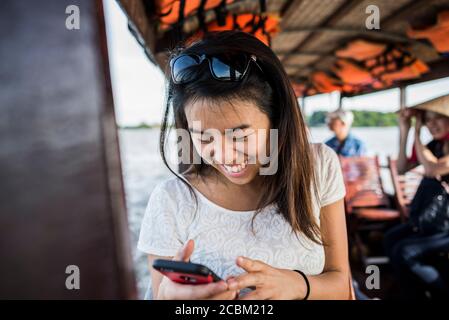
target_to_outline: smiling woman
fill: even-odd
[[[403,110],[400,114],[400,139],[401,143],[398,160],[398,168],[399,172],[405,172],[414,168],[420,164],[424,166],[424,176],[410,205],[409,219],[404,223],[389,230],[385,238],[386,249],[397,277],[400,282],[404,297],[415,299],[423,298],[423,293],[420,288],[423,282],[435,299],[441,299],[446,301],[449,296],[449,288],[441,271],[431,263],[427,263],[425,259],[426,255],[449,249],[449,96],[443,96],[411,108]],[[416,118],[415,125],[415,132],[413,153],[411,158],[406,158],[405,147],[411,127],[411,117]],[[421,128],[425,125],[434,139],[425,146],[421,140]]]
[[[266,141],[266,133],[271,128],[269,119],[255,104],[248,102],[225,102],[215,102],[215,106],[206,100],[199,100],[187,104],[185,110],[194,148],[209,165],[223,174],[236,184],[245,184],[251,181],[259,172],[259,164],[257,160],[265,153]],[[192,132],[194,123],[199,123],[208,129],[202,133]],[[216,117],[210,116],[215,113]]]
[[[227,31],[209,34],[202,40],[173,52],[168,78],[168,100],[161,132],[161,149],[165,164],[165,143],[168,133],[169,114],[173,114],[176,129],[190,131],[189,143],[201,161],[197,163],[190,163],[185,171],[158,185],[151,195],[142,225],[138,248],[148,254],[150,265],[156,259],[170,259],[195,262],[207,266],[224,280],[209,284],[193,285],[176,283],[152,268],[147,298],[166,299],[322,299],[330,298],[343,299],[349,298],[349,272],[343,199],[345,191],[338,159],[331,149],[321,144],[311,144],[308,139],[306,128],[298,103],[282,65],[271,49],[254,37],[242,32]],[[277,140],[260,133],[270,131],[277,131]],[[269,164],[261,161],[261,156],[270,150]],[[275,169],[271,171],[263,171],[267,166]],[[200,56],[206,57],[200,60],[193,59]]]

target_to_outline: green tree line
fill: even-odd
[[[397,114],[390,112],[362,111],[357,110],[353,110],[354,118],[353,127],[379,127],[398,126]],[[325,121],[327,112],[325,111],[317,111],[307,118],[308,125],[312,127],[318,126],[322,126],[327,125]]]

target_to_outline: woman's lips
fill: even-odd
[[[238,177],[243,175],[248,167],[248,162],[246,159],[243,163],[239,164],[228,165],[220,164],[220,166],[227,175],[234,177]]]

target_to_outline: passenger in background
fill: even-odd
[[[425,258],[436,256],[440,253],[449,252],[449,194],[447,190],[449,182],[449,95],[415,107],[402,110],[399,115],[400,133],[400,148],[397,165],[399,173],[403,174],[421,164],[424,168],[425,174],[410,206],[409,218],[407,222],[389,230],[385,236],[385,244],[387,252],[405,298],[418,299],[424,297],[424,292],[429,290],[433,299],[447,300],[449,296],[449,284],[436,265],[427,262]],[[411,159],[406,157],[406,149],[409,132],[412,126],[411,117],[416,119],[415,124],[414,146]],[[433,138],[430,143],[424,144],[421,140],[420,134],[422,126],[426,126]]]
[[[326,119],[329,129],[334,132],[335,136],[329,140],[324,143],[331,148],[340,156],[347,157],[351,157],[364,156],[366,153],[366,147],[364,142],[351,134],[350,130],[354,119],[354,114],[350,111],[338,110],[328,114]]]

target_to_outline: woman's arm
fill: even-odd
[[[153,265],[154,260],[159,259],[173,260],[173,257],[169,257],[159,256],[149,254],[147,257],[148,257],[148,266],[150,271],[152,287],[152,291],[154,299],[158,298],[158,293],[159,287],[163,277],[163,274],[159,272],[152,267]]]
[[[399,151],[397,161],[397,168],[399,174],[404,174],[418,165],[417,163],[411,163],[407,157],[406,152],[408,137],[411,126],[411,117],[412,115],[409,110],[401,110],[399,114],[399,128],[400,134],[399,138],[400,142]]]
[[[348,299],[350,292],[349,284],[350,282],[350,272],[348,254],[348,245],[344,206],[343,199],[322,208],[320,215],[322,240],[324,244],[325,258],[325,266],[322,274],[314,276],[308,276],[311,288],[309,299]]]
[[[321,209],[321,228],[322,240],[324,244],[325,256],[325,264],[323,272],[319,275],[313,276],[307,276],[310,284],[310,292],[309,299],[348,299],[350,291],[349,285],[350,277],[349,267],[345,216],[343,199],[340,200]],[[306,285],[303,277],[293,270],[274,268],[260,261],[239,257],[236,264],[248,272],[243,274],[228,282],[230,290],[243,289],[247,287],[255,287],[256,289],[243,297],[244,300],[255,299],[303,299],[306,294]]]
[[[425,175],[430,177],[434,177],[436,178],[444,175],[449,174],[449,155],[443,157],[438,159],[433,154],[422,142],[420,136],[422,124],[421,120],[417,120],[415,128],[415,145],[417,156],[419,161],[423,166],[425,171]]]

